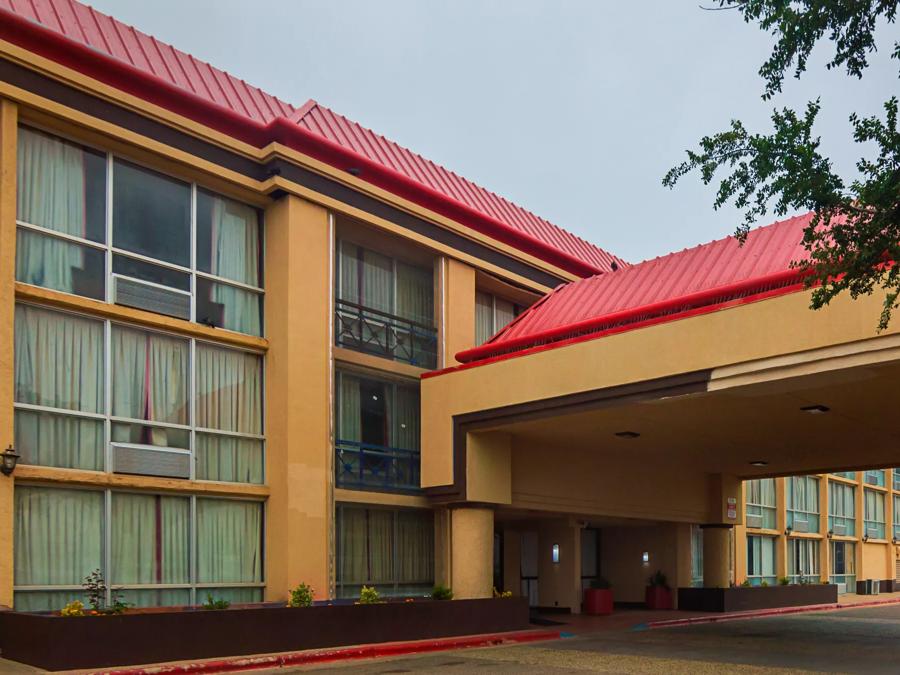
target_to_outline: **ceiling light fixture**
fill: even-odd
[[[750,465],[756,467],[764,467],[768,465],[768,461],[762,460],[755,460],[749,462]]]
[[[632,431],[622,431],[614,433],[616,437],[627,439],[632,439],[640,437],[640,433]]]
[[[802,407],[800,409],[801,411],[809,414],[813,414],[817,415],[822,414],[829,412],[830,408],[823,405],[818,404]]]

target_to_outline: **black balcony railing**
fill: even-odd
[[[354,489],[365,489],[394,492],[418,492],[420,488],[420,451],[399,449],[353,441],[337,440],[335,444],[335,480],[338,487]]]
[[[432,369],[436,367],[437,359],[437,332],[435,327],[392,315],[351,302],[338,299],[335,303],[335,339],[338,346],[392,359],[423,368]]]

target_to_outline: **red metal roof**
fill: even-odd
[[[226,113],[202,121],[257,145],[279,139],[345,170],[347,158],[335,152],[335,147],[385,169],[385,177],[366,171],[362,178],[405,196],[524,251],[582,276],[610,270],[614,261],[622,269],[627,263],[577,236],[336,113],[310,100],[299,109],[140,31],[75,0],[0,0],[0,36],[31,48],[36,46],[44,55],[183,114],[199,116],[198,101]],[[88,51],[80,54],[66,53],[66,44],[49,44],[47,33],[34,32],[35,25]],[[293,144],[280,134],[289,126],[310,133]],[[136,80],[134,75],[148,75],[164,87],[157,89]],[[127,67],[124,76],[114,76],[107,71],[116,64]],[[407,189],[406,181],[424,190],[419,199]],[[20,19],[30,22],[34,36],[25,36]],[[308,136],[322,140],[322,147],[310,149]],[[187,95],[186,101],[173,101],[172,91]],[[253,123],[251,127],[242,129],[241,120]]]
[[[790,264],[808,259],[808,253],[802,245],[802,232],[812,219],[812,213],[751,230],[743,246],[733,236],[640,263],[616,272],[586,278],[557,287],[483,345],[460,353],[456,358],[465,363],[579,337],[601,334],[654,319],[674,316],[706,306],[717,305],[750,296],[796,288],[800,280],[800,272]]]

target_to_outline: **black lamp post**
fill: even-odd
[[[2,458],[2,462],[0,462],[0,472],[7,476],[11,475],[15,469],[20,455],[16,453],[11,444],[3,453],[0,453],[0,458]]]

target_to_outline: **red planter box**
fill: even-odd
[[[659,586],[647,586],[645,594],[645,604],[648,609],[659,610],[670,610],[674,608],[673,593],[671,589]]]
[[[612,613],[613,609],[613,598],[611,589],[593,589],[589,588],[584,591],[584,596],[583,609],[585,614],[592,615],[608,615]]]

